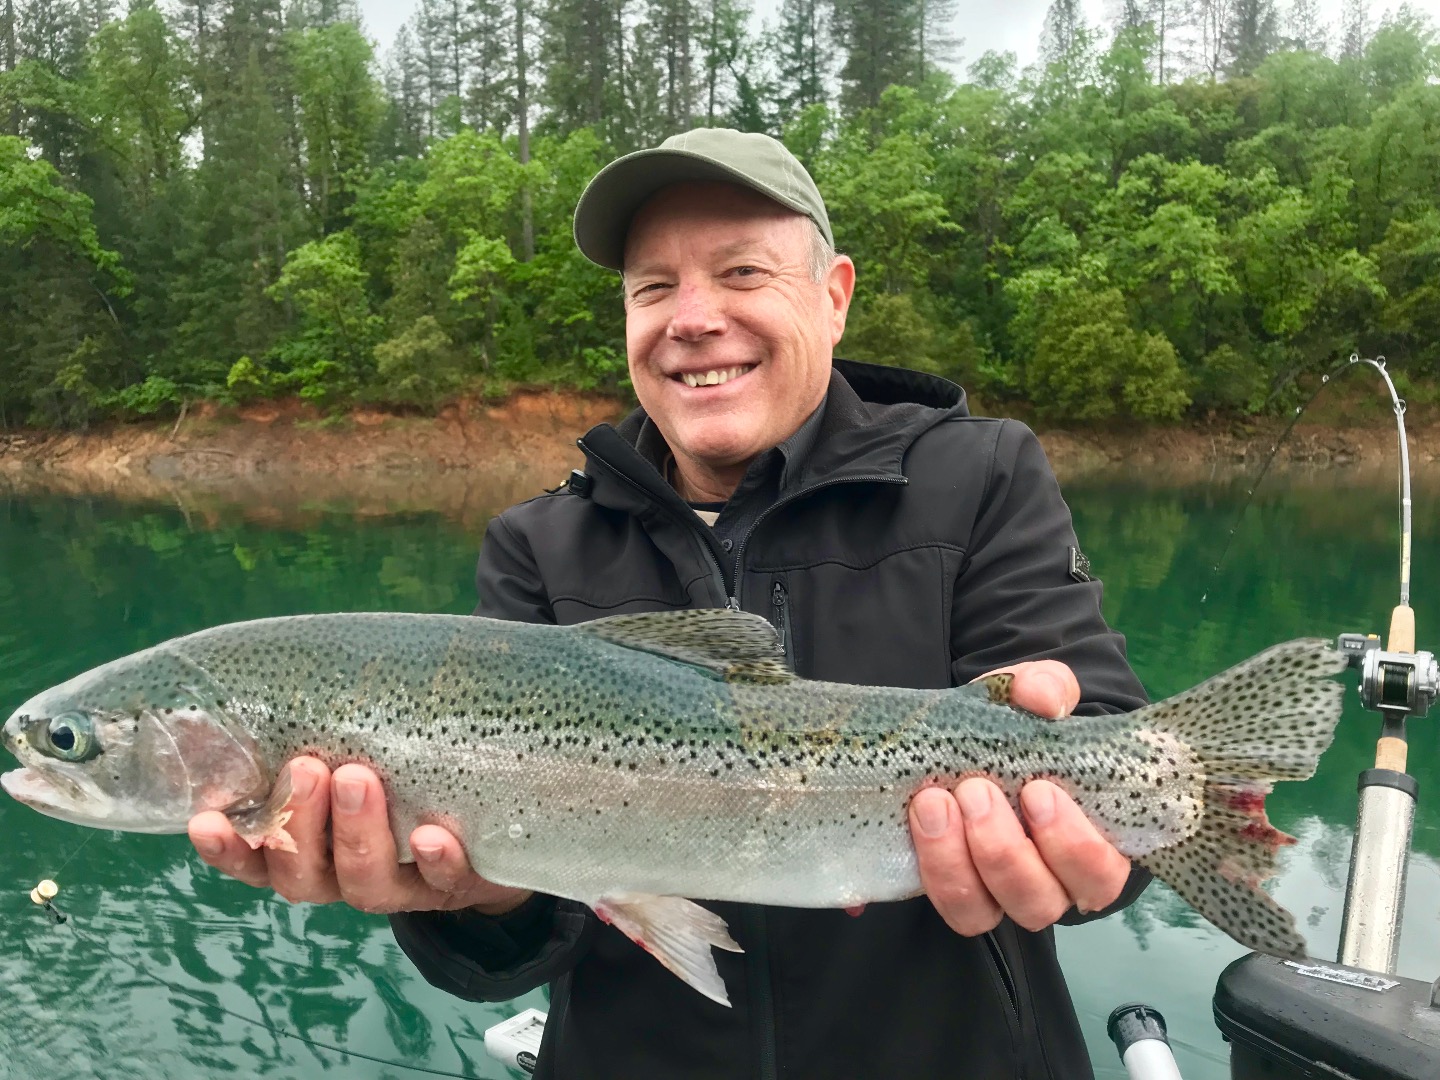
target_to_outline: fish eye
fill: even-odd
[[[45,735],[49,750],[54,757],[70,762],[82,762],[96,755],[99,749],[95,742],[92,722],[87,715],[72,712],[59,714],[51,719],[45,729]]]

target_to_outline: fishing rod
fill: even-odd
[[[1440,671],[1433,653],[1415,650],[1415,614],[1410,602],[1412,535],[1411,477],[1405,421],[1406,403],[1399,395],[1381,357],[1371,360],[1352,355],[1350,364],[1367,364],[1379,373],[1389,393],[1397,423],[1400,458],[1400,565],[1398,602],[1392,612],[1385,649],[1375,634],[1341,634],[1336,645],[1360,672],[1360,695],[1363,705],[1383,717],[1374,766],[1359,774],[1360,799],[1350,864],[1338,960],[1348,966],[1388,973],[1395,972],[1418,786],[1407,770],[1408,753],[1407,718],[1425,716],[1440,690]]]

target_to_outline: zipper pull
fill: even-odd
[[[772,588],[771,601],[774,612],[771,620],[777,632],[781,649],[784,655],[789,657],[791,651],[790,630],[786,606],[788,599],[788,593],[783,583],[776,581]]]
[[[733,596],[729,596],[727,599],[726,610],[738,612],[742,610],[737,599]]]

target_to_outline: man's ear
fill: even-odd
[[[836,255],[826,279],[827,294],[832,304],[832,348],[839,343],[844,333],[848,311],[853,294],[856,276],[855,265],[848,255]]]

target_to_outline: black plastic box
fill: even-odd
[[[1440,1007],[1431,1007],[1432,985],[1396,976],[1384,976],[1315,959],[1300,965],[1253,953],[1229,965],[1219,978],[1213,1005],[1216,1024],[1230,1043],[1232,1080],[1337,1080],[1440,1080]]]

